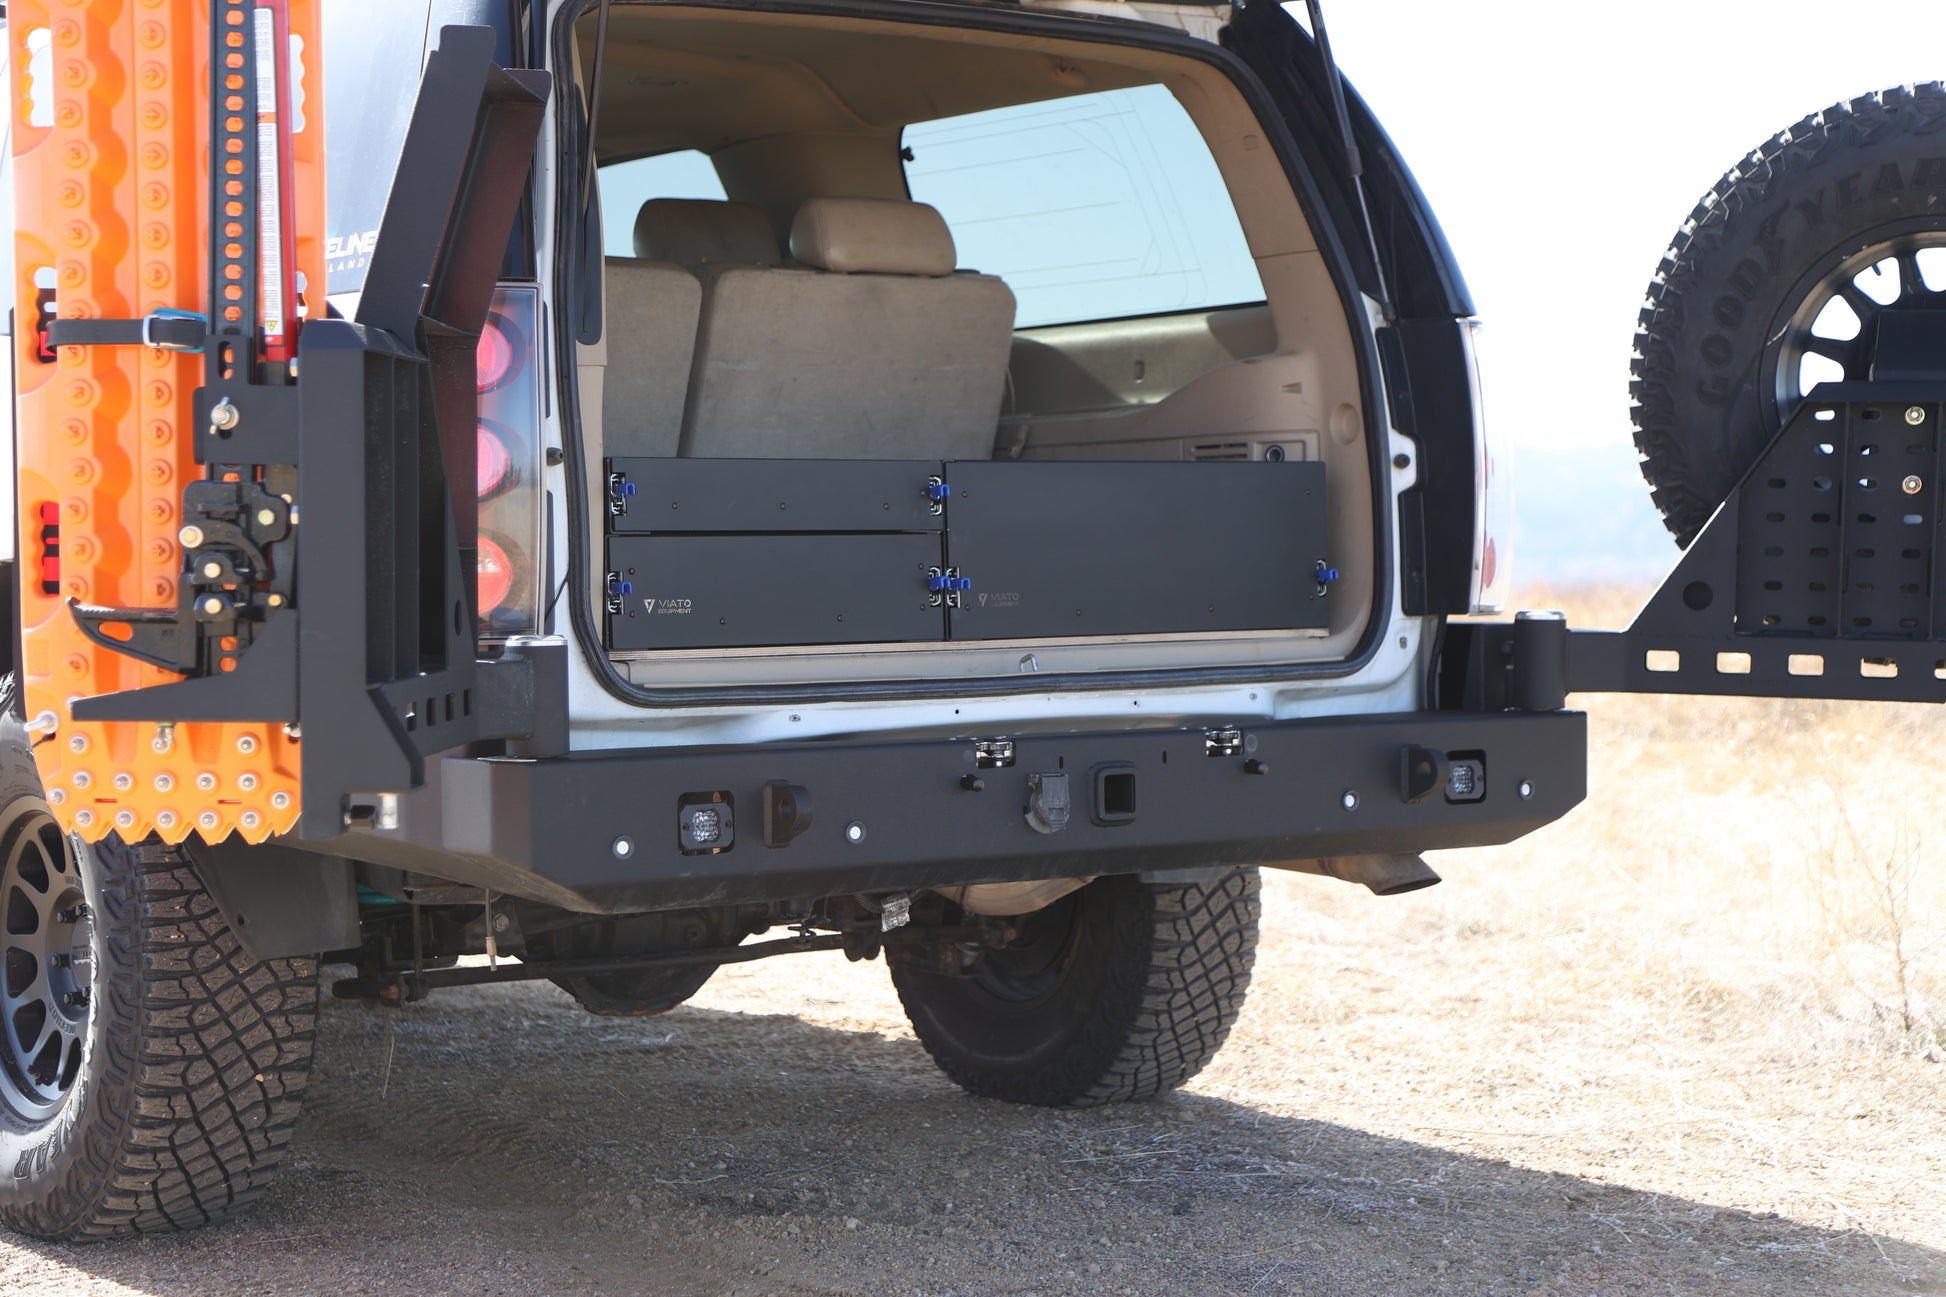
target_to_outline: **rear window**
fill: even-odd
[[[362,288],[421,79],[430,0],[333,0],[323,5],[322,24],[327,172],[327,229],[326,260],[328,293],[355,292]]]
[[[963,115],[910,126],[904,131],[909,196],[938,208],[953,232],[961,267],[1000,276],[1016,294],[1018,327],[1173,313],[1260,302],[1265,294],[1216,162],[1192,120],[1165,86],[1144,86]]]
[[[634,220],[644,202],[658,198],[723,200],[726,196],[713,164],[705,154],[696,150],[686,150],[601,166],[596,173],[603,225],[603,253],[609,257],[632,258]]]

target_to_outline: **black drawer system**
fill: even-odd
[[[607,633],[613,651],[866,643],[968,641],[1324,628],[1332,571],[1326,553],[1323,464],[1033,461],[810,461],[619,458],[608,461]]]

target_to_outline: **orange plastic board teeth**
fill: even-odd
[[[48,303],[63,318],[137,319],[161,307],[208,313],[210,13],[236,7],[236,0],[15,0],[8,13],[15,213],[15,368],[18,391],[18,541],[24,699],[50,804],[63,826],[87,839],[157,835],[173,843],[194,832],[213,842],[234,832],[253,842],[293,828],[299,813],[299,743],[274,724],[81,723],[71,719],[71,700],[173,682],[181,677],[92,643],[74,626],[67,600],[127,607],[175,607],[182,554],[176,537],[182,488],[205,474],[193,457],[192,400],[204,374],[202,355],[126,346],[65,346],[46,360],[37,323]],[[292,141],[292,210],[305,316],[322,312],[324,222],[320,0],[290,0],[290,51],[301,121]]]

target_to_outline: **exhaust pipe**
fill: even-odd
[[[1399,895],[1437,885],[1442,879],[1418,854],[1369,854],[1289,862],[1277,867],[1363,884],[1375,895],[1385,896]]]

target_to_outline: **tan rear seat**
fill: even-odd
[[[991,455],[1013,330],[1014,298],[1002,280],[989,276],[954,273],[957,252],[943,219],[928,205],[887,199],[817,198],[799,208],[791,232],[791,254],[806,267],[703,266],[704,300],[681,443],[683,456],[741,458],[985,458]]]
[[[702,290],[693,268],[723,261],[774,266],[782,257],[762,212],[749,205],[716,201],[658,199],[643,203],[632,230],[636,259],[609,258],[604,263],[607,367],[603,376],[603,442],[606,455],[674,456],[677,452],[701,309]]]

